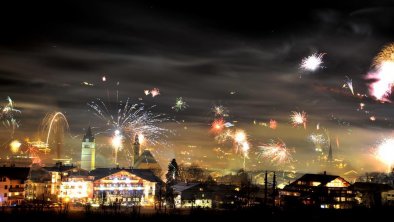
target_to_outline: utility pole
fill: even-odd
[[[264,186],[264,204],[267,205],[267,201],[268,189],[268,173],[269,172],[265,171]]]
[[[276,175],[274,171],[273,179],[272,190],[273,190],[272,193],[273,202],[273,206],[275,206],[276,189]]]

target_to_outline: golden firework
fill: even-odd
[[[390,44],[385,45],[381,51],[375,56],[373,60],[373,64],[371,64],[375,67],[380,67],[383,62],[394,62],[394,43],[390,43]]]

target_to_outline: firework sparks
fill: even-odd
[[[106,76],[102,76],[102,81],[104,82],[108,81],[107,80]]]
[[[369,73],[366,77],[366,79],[371,80],[373,80],[373,82],[369,84],[369,89],[370,95],[377,99],[378,100],[386,102],[390,102],[389,97],[391,95],[392,89],[391,91],[394,81],[394,62],[390,61],[383,61],[378,67],[377,65],[377,70],[374,71]]]
[[[347,76],[346,75],[346,80],[344,86],[345,87],[349,88],[350,92],[351,90],[352,95],[354,95],[354,91],[352,81],[352,79]]]
[[[292,161],[292,156],[290,151],[286,146],[286,145],[283,141],[278,139],[277,141],[273,140],[272,139],[269,143],[258,147],[259,149],[258,156],[261,158],[269,160],[274,164],[283,164],[288,163]]]
[[[219,133],[223,131],[221,130],[223,130],[225,126],[224,125],[224,121],[221,117],[220,119],[216,119],[212,122],[211,127],[211,131],[215,133]]]
[[[19,152],[21,145],[22,145],[20,141],[16,140],[14,140],[8,145],[10,145],[10,149],[13,154],[14,152],[14,154]]]
[[[300,112],[292,111],[292,115],[290,117],[292,123],[294,127],[296,127],[302,125],[304,126],[304,129],[306,129],[307,116],[305,112],[304,111]]]
[[[12,134],[14,133],[15,129],[19,127],[19,122],[16,118],[15,114],[19,114],[22,112],[19,110],[14,108],[14,104],[11,98],[9,97],[7,97],[7,101],[8,103],[4,106],[0,106],[0,120],[6,128],[7,127],[11,127],[12,129]]]
[[[321,64],[324,62],[322,60],[325,53],[315,53],[309,56],[304,58],[301,63],[300,66],[301,69],[307,71],[314,71],[318,69],[318,68],[322,68]]]
[[[186,109],[188,106],[186,102],[184,101],[182,97],[178,97],[180,98],[176,98],[176,100],[175,105],[171,108],[178,112],[179,111]]]
[[[359,106],[360,106],[360,110],[363,110],[365,106],[365,104],[364,103],[360,103]]]
[[[88,103],[88,106],[93,110],[94,114],[106,124],[105,132],[112,134],[118,130],[123,137],[130,141],[137,135],[143,135],[146,142],[151,145],[163,144],[165,141],[163,137],[166,137],[171,131],[160,126],[158,124],[171,120],[163,114],[155,114],[151,111],[155,106],[146,109],[142,104],[132,103],[128,98],[124,104],[121,100],[114,108],[109,104],[104,103],[101,99],[97,99]]]
[[[228,116],[228,109],[225,107],[221,105],[216,105],[214,106],[213,106],[211,110],[212,110],[212,111],[215,115],[216,116],[221,116],[225,117]]]
[[[277,121],[276,120],[272,120],[272,118],[269,122],[269,128],[274,129],[278,128],[277,127]]]
[[[219,134],[215,137],[215,140],[219,143],[224,143],[229,140],[233,138],[233,134],[232,130],[228,129],[223,132]]]
[[[324,146],[328,144],[329,143],[328,140],[324,134],[313,133],[308,136],[308,140],[313,143],[315,147],[315,151],[318,152],[323,152],[322,146]]]
[[[153,98],[159,95],[160,95],[160,90],[157,88],[155,88],[151,90],[150,93],[151,94]]]
[[[394,162],[394,139],[390,138],[386,139],[385,139],[380,143],[375,151],[375,157],[381,161],[388,166],[388,170],[391,171],[391,167],[393,166]]]
[[[247,139],[245,132],[242,130],[237,130],[234,135],[234,138],[235,142],[241,144],[246,141],[246,137]]]
[[[392,43],[383,47],[383,48],[375,57],[373,61],[373,66],[377,67],[381,66],[384,62],[394,62],[394,43]]]
[[[372,121],[376,121],[376,117],[374,116],[370,116],[369,120],[370,119]]]
[[[150,91],[148,90],[144,90],[144,93],[146,96],[150,94]]]

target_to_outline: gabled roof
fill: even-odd
[[[294,183],[298,181],[315,182],[320,182],[322,184],[327,184],[329,182],[334,180],[340,176],[335,175],[317,174],[305,174],[300,178],[294,182]]]
[[[156,176],[154,174],[151,170],[139,169],[133,169],[115,168],[97,168],[89,172],[89,176],[94,176],[94,180],[98,180],[107,176],[117,173],[121,171],[125,171],[135,175],[143,179],[151,182],[155,182],[162,183],[162,180]]]
[[[26,167],[0,167],[0,177],[3,176],[7,177],[12,180],[20,180],[22,181],[27,180],[28,176],[29,176],[30,168]]]
[[[137,168],[140,164],[144,163],[149,164],[157,164],[157,162],[149,150],[144,150],[142,154],[140,155],[136,161],[134,166]]]

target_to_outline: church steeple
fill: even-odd
[[[92,133],[91,129],[90,125],[86,131],[85,135],[84,135],[82,143],[83,142],[94,142],[94,138],[95,139]]]
[[[95,169],[95,139],[92,133],[90,125],[84,136],[82,141],[81,160],[81,168],[88,171]]]

